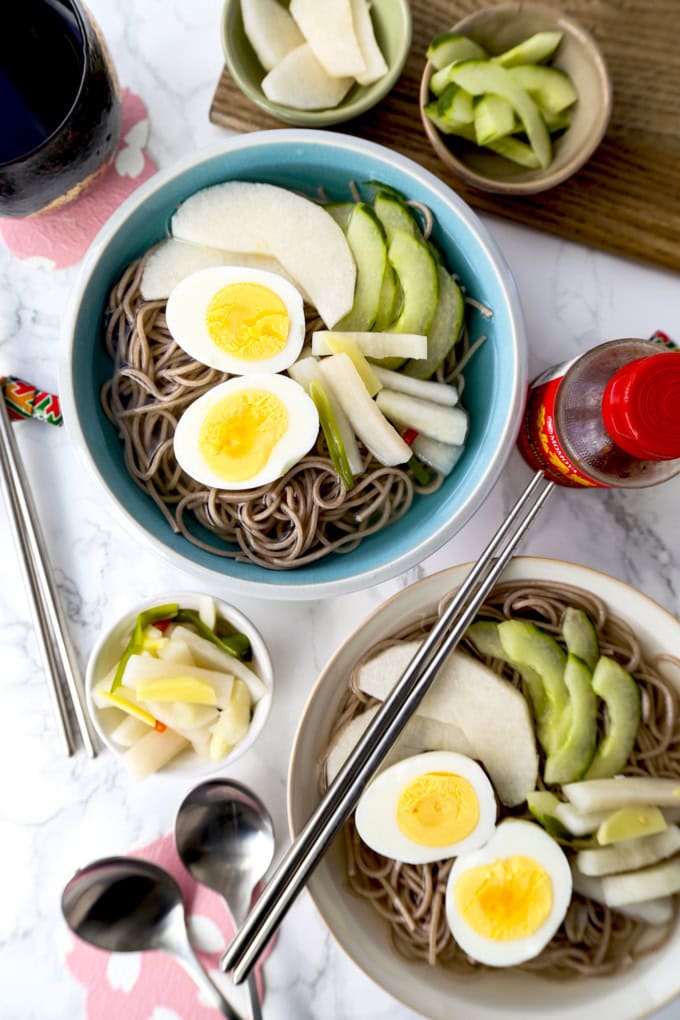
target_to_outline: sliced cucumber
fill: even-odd
[[[378,310],[374,327],[376,331],[384,331],[397,316],[399,312],[401,300],[401,293],[396,275],[391,265],[387,261],[380,291]]]
[[[460,288],[454,278],[439,264],[437,268],[438,286],[438,299],[428,336],[427,355],[426,359],[414,359],[409,361],[404,369],[405,373],[413,378],[422,379],[430,378],[438,369],[454,346],[462,329],[465,307],[464,299]]]
[[[387,245],[383,229],[371,207],[363,203],[358,203],[353,208],[346,232],[346,237],[357,267],[357,275],[353,305],[351,310],[337,325],[337,329],[343,331],[370,331],[376,320],[380,305],[381,289],[387,263]]]
[[[385,193],[377,193],[374,204],[374,211],[380,222],[387,238],[388,244],[391,244],[396,232],[401,231],[415,235],[418,229],[415,217],[404,201],[391,194]]]
[[[475,111],[473,97],[453,82],[447,85],[437,101],[437,113],[444,121],[448,120],[457,124],[472,124],[475,119]]]
[[[515,113],[512,104],[506,99],[492,93],[488,93],[480,98],[474,108],[474,121],[476,141],[478,145],[487,145],[511,134],[515,127]]]
[[[478,651],[481,655],[506,661],[507,657],[499,636],[497,622],[486,620],[480,620],[472,624],[467,630],[465,636],[471,640]]]
[[[588,667],[592,671],[595,667],[600,656],[597,632],[590,618],[584,611],[568,606],[562,621],[561,629],[568,652],[580,658]]]
[[[331,203],[324,205],[325,211],[329,213],[344,232],[346,232],[353,212],[355,208],[355,203],[351,202],[345,202],[343,203]]]
[[[397,274],[403,294],[403,301],[400,314],[390,326],[390,332],[429,334],[438,300],[439,289],[437,264],[428,246],[421,238],[402,230],[396,230],[388,249],[389,260]]]
[[[616,775],[624,768],[635,742],[641,714],[640,692],[637,684],[631,674],[611,658],[603,656],[598,661],[593,674],[593,689],[605,702],[607,710],[607,733],[601,741],[591,765],[585,775],[586,780],[610,778]]]
[[[567,656],[554,638],[533,623],[520,620],[509,620],[499,624],[499,634],[508,659],[520,668],[527,667],[541,679],[545,701],[545,709],[537,714],[537,728],[539,740],[547,754],[552,754],[558,749],[566,737],[569,729],[569,698],[564,678]]]
[[[489,143],[487,147],[501,156],[517,164],[525,167],[529,169],[540,169],[540,162],[535,152],[531,146],[517,138],[508,136]]]
[[[514,67],[518,65],[535,64],[548,60],[555,53],[562,39],[562,33],[554,31],[544,31],[535,34],[508,50],[493,58],[495,62],[506,68]]]
[[[564,680],[569,696],[569,728],[565,739],[558,749],[547,757],[544,773],[544,779],[547,784],[566,783],[579,779],[587,770],[595,753],[597,738],[597,701],[592,686],[592,674],[587,665],[573,654],[569,654],[564,673]]]
[[[425,106],[424,110],[428,118],[435,126],[438,130],[444,134],[450,134],[460,136],[470,141],[476,141],[476,137],[474,127],[472,123],[458,121],[450,117],[445,118],[440,116],[438,112],[438,103],[434,101]]]
[[[449,73],[450,79],[474,96],[481,96],[491,92],[506,99],[511,103],[521,120],[533,149],[539,161],[541,168],[547,168],[551,162],[552,152],[550,138],[537,106],[528,94],[505,68],[490,61],[468,61],[453,66]]]
[[[430,44],[427,51],[427,57],[437,70],[455,61],[486,58],[487,54],[481,46],[468,37],[459,35],[451,32],[446,32],[435,37]]]
[[[571,110],[566,110],[556,114],[551,113],[544,109],[541,112],[545,123],[551,135],[564,131],[571,125]]]
[[[527,805],[531,814],[536,820],[554,839],[565,839],[569,835],[557,818],[555,812],[561,803],[555,795],[547,791],[533,791],[527,795]]]
[[[521,675],[539,734],[539,740],[543,746],[541,735],[547,719],[548,704],[542,680],[538,673],[527,665],[511,660],[501,640],[499,629],[499,624],[491,621],[478,621],[469,627],[467,633],[481,654],[495,657],[507,662]]]
[[[557,68],[532,65],[528,66],[514,66],[508,72],[514,81],[529,94],[541,111],[554,115],[559,114],[575,103],[578,97],[570,78],[565,72]]]

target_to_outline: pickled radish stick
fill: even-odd
[[[391,466],[407,462],[412,456],[411,450],[381,412],[376,403],[370,396],[349,356],[345,352],[325,358],[318,364],[324,379],[332,387],[356,434],[375,457],[384,465]]]
[[[162,733],[151,730],[124,753],[123,760],[137,779],[143,779],[160,769],[187,747],[189,743],[187,739],[169,728]]]

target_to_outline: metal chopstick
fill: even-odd
[[[87,754],[95,758],[97,751],[87,715],[77,661],[51,572],[46,546],[20,457],[4,398],[0,391],[0,473],[9,511],[9,515],[29,596],[36,631],[45,667],[48,685],[62,741],[68,754],[75,750],[76,742],[68,709],[65,685],[71,700],[79,734]]]
[[[515,549],[555,487],[538,471],[529,484],[406,669],[404,673],[353,750],[313,814],[292,844],[242,926],[224,953],[221,962],[222,970],[232,971],[233,980],[238,984],[246,978],[332,840],[350,815],[366,785],[427,691],[443,662],[460,640],[512,556]]]

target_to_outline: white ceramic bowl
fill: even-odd
[[[85,689],[88,710],[95,729],[102,743],[119,758],[125,751],[111,740],[111,733],[120,720],[119,714],[96,706],[91,691],[111,670],[119,660],[124,646],[131,633],[138,614],[150,608],[178,602],[182,608],[199,610],[201,595],[194,592],[170,592],[146,599],[133,606],[110,627],[101,634],[90,654],[86,670]],[[267,648],[259,631],[237,608],[212,596],[218,617],[248,637],[252,650],[252,661],[250,665],[267,687],[266,693],[255,706],[249,730],[245,738],[236,745],[230,754],[217,763],[199,757],[191,748],[182,752],[159,771],[159,775],[198,777],[219,771],[244,755],[255,742],[264,727],[271,708],[273,675],[272,663]]]
[[[549,982],[520,972],[500,971],[477,981],[462,982],[446,970],[404,960],[392,948],[387,925],[367,902],[354,896],[347,890],[340,841],[336,841],[310,879],[308,889],[325,923],[341,947],[366,974],[400,1002],[432,1020],[544,1020],[550,1017],[572,1020],[595,1016],[608,1020],[639,1020],[660,1008],[680,992],[680,930],[676,931],[669,944],[620,976],[563,983]],[[346,688],[347,677],[355,661],[376,642],[436,605],[440,597],[460,584],[471,565],[463,565],[439,572],[402,590],[376,610],[341,646],[322,672],[306,704],[293,747],[288,780],[288,809],[291,834],[296,835],[319,801],[315,763],[326,744],[331,722]],[[612,611],[633,626],[645,650],[677,655],[680,648],[680,622],[649,598],[620,581],[585,567],[557,560],[523,557],[513,560],[503,579],[545,579],[574,585],[601,597]],[[668,677],[677,680],[669,666]]]

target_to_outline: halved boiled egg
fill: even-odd
[[[486,845],[476,851],[456,860],[450,873],[446,895],[446,914],[449,927],[457,943],[471,958],[490,966],[502,967],[515,965],[537,956],[554,935],[566,914],[572,894],[572,876],[566,856],[558,844],[539,826],[528,821],[509,819],[502,822]]]
[[[403,862],[413,864],[432,862],[473,850],[486,842],[495,828],[496,806],[493,788],[483,769],[473,760],[459,753],[435,751],[421,754],[403,760],[390,767],[376,777],[361,796],[355,814],[355,823],[361,839],[376,852]]]
[[[174,451],[178,462],[186,473],[206,486],[226,490],[242,490],[269,483],[280,477],[304,456],[316,441],[319,428],[318,412],[314,403],[301,386],[286,376],[264,373],[234,377],[218,385],[190,404],[179,420],[174,436]]]
[[[166,316],[168,329],[176,343],[199,362],[233,375],[266,371],[281,372],[294,363],[302,348],[305,332],[305,321],[302,297],[292,284],[282,277],[268,271],[228,266],[216,266],[197,271],[186,277],[171,290],[167,303]]]

